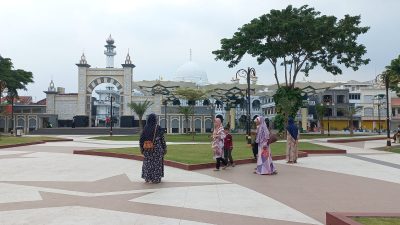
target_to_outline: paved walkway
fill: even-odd
[[[385,145],[385,140],[339,144],[322,141],[311,141],[324,145],[348,150],[349,155],[336,155],[314,156],[300,159],[298,165],[288,165],[283,161],[275,161],[279,174],[275,176],[261,176],[253,174],[254,165],[250,164],[237,166],[223,171],[215,172],[209,169],[193,172],[167,167],[165,172],[166,176],[161,184],[145,184],[140,177],[141,169],[141,162],[121,159],[70,154],[74,150],[113,147],[137,146],[137,142],[127,143],[90,140],[85,136],[74,136],[75,142],[48,143],[0,150],[0,225],[23,224],[58,225],[63,224],[106,224],[139,225],[150,224],[193,225],[216,224],[227,225],[260,224],[283,225],[324,224],[326,211],[398,212],[400,199],[400,154],[392,154],[374,150],[370,148]]]

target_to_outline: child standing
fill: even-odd
[[[232,136],[229,132],[229,127],[225,127],[224,129],[225,133],[224,146],[224,158],[226,159],[227,163],[229,162],[228,166],[229,165],[233,167],[235,166],[232,156],[233,144],[233,140]]]

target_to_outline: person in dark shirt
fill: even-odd
[[[228,167],[229,165],[233,167],[235,166],[235,164],[232,157],[233,144],[233,140],[232,136],[229,132],[229,127],[225,127],[224,130],[226,135],[224,141],[224,157],[227,162],[229,162]]]

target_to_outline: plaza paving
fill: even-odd
[[[385,140],[339,144],[327,143],[326,140],[311,141],[322,145],[348,150],[348,155],[324,155],[301,158],[297,165],[289,165],[282,161],[276,161],[279,174],[275,176],[261,176],[253,174],[254,164],[240,165],[223,171],[215,172],[209,169],[192,172],[169,167],[165,167],[165,177],[161,184],[145,184],[141,178],[141,162],[130,160],[92,156],[73,155],[72,150],[78,150],[110,147],[124,147],[137,145],[137,142],[118,142],[91,140],[84,136],[71,136],[75,142],[59,142],[5,149],[0,150],[0,225],[21,224],[59,225],[64,224],[117,224],[130,225],[153,224],[190,225],[213,224],[264,224],[279,225],[324,224],[326,211],[359,212],[398,212],[400,199],[400,154],[394,154],[372,150],[371,148],[385,145]]]

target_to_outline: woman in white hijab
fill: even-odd
[[[268,141],[270,138],[270,133],[263,116],[258,116],[256,119],[257,128],[256,143],[258,143],[257,167],[255,173],[262,175],[269,175],[276,174],[277,172],[272,160],[270,147],[268,143]]]

